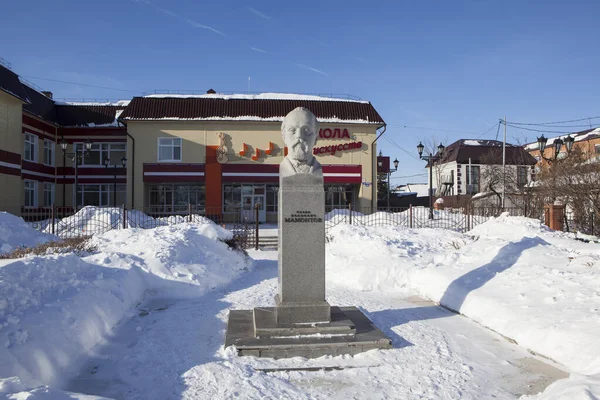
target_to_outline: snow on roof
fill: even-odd
[[[468,140],[464,140],[463,144],[466,145],[473,146],[477,146],[481,145],[480,141],[476,140],[472,140],[466,139]]]
[[[269,117],[247,116],[236,116],[234,117],[210,117],[188,118],[171,117],[151,118],[136,118],[135,120],[143,121],[144,120],[158,120],[181,121],[249,121],[272,122],[282,122],[285,117]],[[370,121],[367,119],[345,119],[334,117],[330,118],[317,118],[318,123],[331,123],[364,124],[380,124],[376,121]]]
[[[368,101],[345,98],[337,98],[312,95],[285,93],[271,93],[249,94],[222,94],[217,93],[213,94],[154,94],[143,96],[147,98],[200,98],[221,99],[228,100],[232,99],[251,100],[293,100],[316,101],[337,101],[363,103],[368,103]]]
[[[548,138],[546,147],[553,145],[555,140],[559,138],[563,139],[569,135],[575,139],[575,142],[587,140],[591,136],[600,135],[600,127],[599,127],[592,130],[582,134],[575,133],[566,135],[557,136],[552,138]],[[525,150],[538,150],[538,145],[537,141],[532,143],[525,145]]]
[[[120,106],[124,107],[128,106],[131,100],[119,100],[115,102],[87,102],[83,101],[83,102],[60,101],[56,101],[54,102],[58,105],[83,106]]]

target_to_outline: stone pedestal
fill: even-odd
[[[278,196],[279,227],[278,260],[278,293],[276,297],[276,321],[281,324],[308,323],[325,323],[330,321],[330,306],[325,300],[325,235],[324,212],[325,196],[323,186],[323,175],[298,174],[281,178]]]

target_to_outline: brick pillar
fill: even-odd
[[[565,205],[549,204],[544,206],[545,225],[554,230],[562,231],[563,229],[564,213]]]

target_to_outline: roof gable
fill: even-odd
[[[495,165],[502,164],[503,142],[495,140],[481,140],[461,139],[446,147],[444,154],[440,161],[442,163],[446,163],[454,161],[460,164],[465,164],[470,163],[474,164]],[[520,146],[506,143],[506,165],[534,165],[537,163],[536,159],[532,156]]]

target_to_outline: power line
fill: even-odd
[[[420,160],[410,152],[400,146],[394,141],[388,137],[384,135],[383,138],[385,139],[393,145],[401,150],[411,157],[417,160]]]
[[[132,93],[140,94],[142,92],[136,91],[108,87],[86,84],[59,80],[44,78],[29,76],[23,76],[28,79],[33,79],[47,81],[55,82],[59,83],[70,84],[81,86],[96,88],[110,90],[125,92]]]
[[[570,134],[574,132],[569,131],[559,131],[543,130],[518,126],[510,124],[506,124],[506,126],[509,126],[513,128],[530,131],[545,133],[562,134]]]
[[[410,129],[415,129],[428,130],[445,132],[462,133],[468,134],[471,135],[476,135],[477,133],[458,130],[446,129],[437,128],[419,127],[415,126],[399,125],[386,125],[389,127],[400,127]]]
[[[478,139],[484,136],[489,132],[495,127],[500,124],[498,123],[496,123],[487,130],[482,134],[475,138],[476,139]]]
[[[498,123],[498,127],[496,135],[495,140],[498,140],[499,130],[501,126],[502,122],[502,121],[501,119]]]
[[[390,180],[391,179],[397,179],[413,177],[423,176],[427,176],[429,174],[425,173],[421,173],[423,174],[419,174],[404,176],[391,176]]]
[[[562,121],[549,122],[539,123],[532,123],[512,122],[510,123],[518,125],[539,126],[543,125],[560,124],[569,123],[573,122],[588,121],[592,119],[596,119],[600,118],[600,116],[596,116],[592,117],[587,117],[578,119]]]

